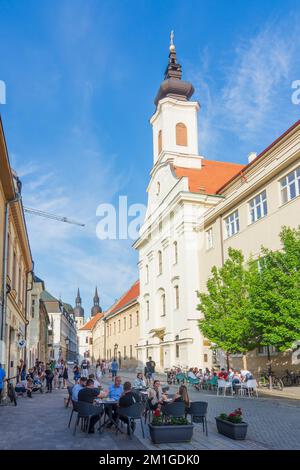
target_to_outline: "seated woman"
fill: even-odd
[[[26,389],[24,385],[24,383],[21,383],[23,382],[19,380],[16,385],[15,388],[15,392],[16,392],[18,396],[24,396],[25,392],[26,394]]]
[[[26,379],[26,383],[25,387],[27,392],[27,396],[30,398],[32,398],[32,393],[34,386],[32,378],[31,378],[29,374]]]
[[[194,372],[193,368],[190,368],[188,373],[188,377],[194,380],[198,379],[197,378]]]
[[[133,387],[136,388],[146,388],[146,384],[144,378],[143,380],[143,375],[140,371],[137,375],[137,377],[134,381]]]
[[[207,380],[207,384],[209,385],[210,389],[217,387],[218,383],[218,377],[216,372],[214,372],[212,378],[211,378]]]
[[[240,387],[241,383],[241,378],[239,372],[235,370],[233,373],[231,380],[232,382],[232,386],[235,391]]]
[[[184,402],[186,410],[188,410],[190,406],[190,401],[188,391],[186,386],[184,385],[180,385],[179,389],[174,396],[172,402]]]
[[[151,410],[155,410],[155,409],[159,408],[163,400],[163,395],[159,380],[155,380],[153,384],[153,387],[149,389],[148,396],[148,405]]]

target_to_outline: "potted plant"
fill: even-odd
[[[219,433],[236,440],[244,440],[246,436],[248,424],[243,421],[242,412],[240,408],[229,414],[222,413],[217,417],[215,418],[217,427]]]
[[[153,443],[157,444],[164,443],[170,443],[187,442],[192,439],[193,431],[194,426],[184,417],[170,417],[168,418],[164,417],[158,408],[154,413],[152,421],[149,425],[150,436]]]

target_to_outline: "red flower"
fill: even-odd
[[[160,415],[160,410],[158,409],[157,408],[154,412],[154,416],[157,417],[161,416]]]

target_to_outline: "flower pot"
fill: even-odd
[[[149,424],[150,435],[152,442],[156,444],[165,443],[170,443],[187,442],[192,439],[193,432],[193,428],[194,428],[193,424],[183,425],[162,425],[160,426]]]
[[[218,432],[232,439],[239,440],[244,440],[246,436],[248,424],[244,422],[238,423],[233,423],[229,421],[220,419],[221,418],[216,417],[216,423]]]

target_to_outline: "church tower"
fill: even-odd
[[[197,116],[200,106],[198,102],[190,100],[194,92],[194,87],[190,82],[182,80],[182,67],[177,61],[177,57],[173,39],[174,35],[172,30],[169,51],[168,63],[164,75],[164,79],[161,83],[154,102],[156,106],[156,110],[150,121],[153,131],[153,148],[154,166],[161,163],[168,162],[172,162],[175,166],[201,169],[201,159],[198,154],[198,135]]]
[[[81,328],[84,324],[85,323],[84,316],[84,310],[82,307],[82,300],[80,296],[80,292],[78,287],[78,289],[77,296],[75,300],[75,305],[74,312],[77,328],[77,330]]]
[[[95,294],[93,300],[94,304],[91,310],[91,317],[92,317],[99,313],[102,313],[102,308],[100,306],[100,300],[98,295],[97,286],[95,289]]]

